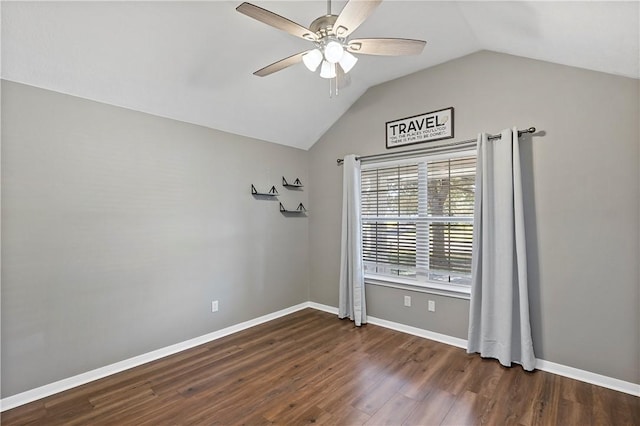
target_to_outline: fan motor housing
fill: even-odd
[[[318,35],[319,38],[322,38],[336,35],[333,30],[333,27],[338,17],[337,15],[325,15],[316,19],[310,24],[309,29],[313,32]]]

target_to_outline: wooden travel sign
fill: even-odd
[[[392,121],[386,122],[386,149],[393,148],[420,143],[436,141],[454,137],[454,108],[450,107],[444,109]]]

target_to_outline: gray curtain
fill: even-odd
[[[343,161],[343,196],[342,219],[341,258],[339,293],[339,319],[348,317],[358,326],[367,322],[366,315],[365,288],[363,271],[362,248],[361,203],[360,183],[361,179],[360,170],[360,164],[355,155],[346,155]]]
[[[485,133],[478,136],[477,171],[475,194],[472,276],[468,344],[467,353],[479,352],[482,357],[497,358],[502,365],[510,366],[512,362],[521,364],[525,370],[531,371],[536,367],[530,328],[527,277],[527,263],[518,134],[516,128],[501,132],[501,139],[490,141]]]

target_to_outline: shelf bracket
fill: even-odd
[[[297,178],[292,182],[294,183],[288,183],[285,177],[283,175],[282,180],[282,185],[285,187],[301,188],[304,186],[303,185],[299,178]]]
[[[252,183],[251,186],[251,191],[252,195],[261,196],[267,196],[274,197],[279,195],[279,194],[275,186],[272,186],[270,190],[266,193],[259,192]]]
[[[305,213],[308,211],[302,203],[299,203],[299,204],[295,210],[289,210],[285,208],[281,202],[280,201],[279,206],[280,212],[285,213],[291,213],[300,214]]]

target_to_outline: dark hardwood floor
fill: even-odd
[[[1,425],[168,425],[201,424],[207,425],[264,424],[296,425],[309,423],[340,425],[458,425],[477,424],[500,425],[640,425],[640,398],[539,371],[528,373],[518,367],[504,368],[497,361],[485,360],[454,347],[372,325],[356,328],[352,322],[339,320],[333,315],[309,308],[287,316],[183,352],[2,413]]]

